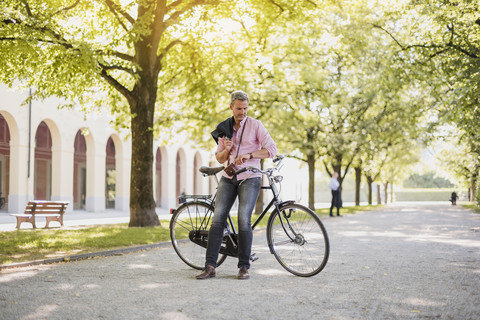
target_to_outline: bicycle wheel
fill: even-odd
[[[299,204],[291,203],[281,207],[279,213],[276,209],[269,219],[267,227],[267,240],[271,251],[282,267],[293,274],[298,276],[307,277],[315,275],[322,271],[328,261],[329,253],[329,240],[326,230],[318,216],[311,210]]]
[[[205,260],[208,231],[210,227],[213,217],[213,208],[210,204],[200,201],[192,201],[181,205],[174,213],[170,222],[170,235],[172,244],[179,257],[188,265],[193,268],[201,270],[205,267]],[[226,255],[220,254],[216,266],[220,266],[226,258]]]

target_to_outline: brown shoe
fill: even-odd
[[[202,273],[196,276],[196,279],[201,280],[207,279],[215,277],[216,274],[215,269],[213,266],[207,265]]]
[[[237,276],[237,279],[241,280],[245,280],[249,279],[249,272],[247,267],[246,266],[242,266],[244,267],[240,268],[239,272]]]

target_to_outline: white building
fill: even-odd
[[[33,102],[31,106],[21,106],[30,93],[15,91],[0,85],[0,196],[5,197],[7,212],[22,212],[29,200],[65,200],[71,203],[68,210],[84,210],[92,212],[103,212],[108,208],[124,211],[129,211],[129,195],[131,148],[131,140],[126,138],[128,132],[117,132],[110,124],[110,114],[88,114],[68,109],[57,109],[58,100],[52,98],[42,102]],[[198,150],[186,142],[167,146],[154,142],[154,195],[157,206],[165,208],[177,207],[177,198],[183,191],[187,194],[206,194],[214,192],[216,184],[212,179],[203,178],[198,171],[199,166],[217,165],[212,150]],[[298,163],[289,159],[283,172],[285,176],[282,195],[284,199],[300,200],[303,204],[308,202],[307,192],[308,178],[306,167],[299,169]]]

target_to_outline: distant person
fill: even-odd
[[[339,210],[342,205],[341,196],[340,184],[338,180],[338,176],[339,176],[337,172],[333,172],[332,178],[329,184],[329,188],[331,189],[332,194],[332,198],[330,210],[330,216],[333,217],[333,208],[336,207],[337,209],[337,216],[340,216]]]
[[[450,202],[451,200],[452,205],[456,205],[456,201],[458,196],[457,195],[455,191],[453,191],[451,195]]]

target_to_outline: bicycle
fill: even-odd
[[[248,167],[238,170],[236,174],[247,171],[256,172],[266,176],[269,184],[260,188],[271,190],[273,195],[272,200],[252,224],[252,230],[256,227],[273,206],[266,228],[267,241],[270,252],[284,269],[297,276],[308,277],[316,275],[323,270],[327,263],[329,255],[329,241],[326,229],[318,216],[310,209],[293,201],[281,201],[277,187],[284,178],[280,175],[274,175],[282,166],[283,156],[278,156],[273,161],[277,166],[263,170],[253,167]],[[173,211],[170,223],[170,235],[172,244],[177,254],[186,264],[195,269],[202,270],[204,266],[209,229],[214,215],[215,195],[186,195],[178,198],[186,201]],[[238,251],[238,235],[231,215],[229,213],[224,233],[224,237],[216,267],[221,265],[228,256],[237,257]],[[202,167],[198,170],[206,177],[214,175],[218,183],[217,173],[221,172],[225,167]],[[257,257],[253,253],[249,260],[255,261]]]

